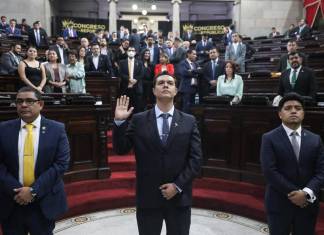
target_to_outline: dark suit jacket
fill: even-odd
[[[316,79],[311,69],[306,67],[302,67],[298,75],[294,88],[291,86],[289,77],[290,75],[291,69],[289,69],[283,72],[280,78],[279,83],[279,87],[278,94],[282,96],[287,93],[291,92],[295,92],[303,96],[310,96],[314,98],[316,97]]]
[[[6,34],[8,35],[17,36],[21,36],[21,30],[20,29],[16,27],[15,26],[14,31],[13,33],[10,27],[7,27],[5,31]]]
[[[40,36],[40,44],[38,47],[36,44],[36,40],[34,30],[32,27],[29,31],[28,36],[28,44],[31,45],[35,46],[37,48],[44,47],[48,47],[48,42],[47,38],[48,38],[47,34],[45,30],[41,28],[39,29],[40,31],[39,30]]]
[[[85,70],[87,72],[98,72],[107,73],[111,75],[112,71],[112,67],[111,62],[108,57],[107,55],[100,54],[99,57],[98,65],[97,70],[95,67],[93,63],[93,56],[91,55],[86,57]]]
[[[324,151],[320,136],[317,135],[307,130],[302,129],[301,142],[299,160],[298,162],[289,139],[283,127],[281,126],[263,135],[261,147],[261,164],[267,183],[265,199],[266,208],[268,213],[278,213],[290,215],[297,211],[297,207],[292,203],[290,201],[287,196],[291,191],[302,189],[306,187],[310,188],[319,199],[319,195],[321,186],[324,182]],[[316,202],[303,209],[306,213],[317,211],[318,207],[318,199]]]
[[[194,33],[191,33],[189,37],[188,31],[187,33],[186,31],[183,35],[182,39],[184,40],[182,41],[187,41],[191,42],[191,41],[196,39],[196,37]]]
[[[64,39],[66,39],[71,38],[70,34],[69,33],[69,29],[67,28],[63,30],[62,35]],[[72,38],[76,38],[78,37],[77,32],[74,28],[72,31],[73,33],[71,34],[73,34]]]
[[[287,53],[283,55],[282,55],[279,61],[278,68],[277,66],[277,71],[282,72],[286,70],[287,68],[288,59],[288,55]],[[303,62],[302,65],[304,66],[308,66],[307,63],[308,65],[307,57],[304,53],[300,52],[297,53],[302,57]]]
[[[141,48],[140,37],[140,36],[141,35],[137,34],[132,33],[129,38],[129,44],[130,46],[135,48],[137,54],[138,53],[139,53]]]
[[[54,50],[57,54],[58,57],[61,63],[62,60],[61,55],[60,56],[58,45],[53,45],[49,47],[49,49]],[[68,56],[69,50],[66,48],[63,49],[64,64],[69,64]]]
[[[142,82],[144,74],[143,73],[143,66],[142,62],[136,59],[135,59],[134,63],[133,78],[137,80],[137,83],[133,87],[138,95],[143,93],[143,86]],[[119,66],[119,74],[121,79],[120,90],[123,95],[128,86],[129,79],[128,60],[128,59],[124,60],[121,60]]]
[[[196,49],[198,57],[199,60],[203,60],[208,58],[208,54],[205,52],[208,51],[213,47],[212,43],[207,40],[206,44],[204,47],[202,41],[199,41],[197,44],[195,49]]]
[[[192,70],[187,60],[184,60],[178,65],[180,78],[179,92],[186,93],[195,93],[197,89],[197,87],[191,85],[191,81],[193,77],[197,78],[198,75],[197,70],[198,66],[197,63],[193,62],[195,69]]]
[[[17,60],[16,60],[11,52],[7,52],[7,53],[2,54],[0,62],[0,74],[17,74],[17,71],[19,63],[22,59],[20,56],[17,56]]]
[[[125,154],[134,146],[137,167],[136,174],[136,179],[137,183],[136,190],[136,206],[143,208],[158,208],[168,204],[175,206],[190,206],[192,203],[192,181],[194,177],[198,175],[202,159],[201,144],[198,128],[194,117],[179,111],[175,109],[170,129],[170,133],[165,147],[161,142],[157,127],[155,111],[152,109],[141,113],[134,114],[130,124],[124,123],[118,127],[114,124],[113,135],[113,144],[115,151],[119,154]],[[183,191],[172,199],[168,201],[163,197],[159,188],[162,184],[174,182]]]
[[[37,194],[35,202],[39,205],[45,217],[52,220],[56,218],[67,210],[67,205],[62,176],[68,167],[70,154],[70,149],[65,129],[63,124],[58,122],[41,117],[41,127],[40,132],[38,153],[35,168],[35,181],[32,186]],[[19,181],[18,145],[19,132],[21,123],[20,119],[16,119],[0,123],[0,180],[0,219],[6,218],[11,212],[15,204],[13,199],[14,195],[13,189],[23,187]]]
[[[219,76],[225,73],[225,62],[219,58],[217,64],[217,66],[215,67],[214,78],[213,75],[212,63],[210,59],[207,63],[205,63],[203,70],[203,74],[202,78],[204,78],[199,81],[200,85],[199,88],[201,96],[205,96],[209,95],[211,86],[209,82],[212,80],[217,80]],[[214,89],[214,93],[216,92]]]
[[[311,37],[311,29],[310,27],[306,25],[302,30],[300,33],[300,27],[296,27],[294,31],[295,36],[296,35],[299,35],[301,39],[303,39]]]

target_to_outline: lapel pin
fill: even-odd
[[[177,123],[174,124],[176,128],[178,125]]]

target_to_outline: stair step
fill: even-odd
[[[196,188],[202,188],[208,189],[212,188],[216,190],[223,191],[242,193],[256,196],[262,198],[264,197],[264,186],[261,186],[243,182],[236,182],[228,180],[221,179],[215,178],[210,178],[205,177],[201,178],[196,178],[193,183],[193,187]]]
[[[108,190],[103,190],[70,196],[68,197],[68,201],[69,211],[63,215],[63,218],[66,218],[74,216],[92,212],[105,210],[125,207],[130,206],[135,206],[135,191],[132,189],[106,189]]]
[[[113,155],[113,156],[108,157],[108,164],[112,172],[127,171],[135,171],[136,167],[136,164],[135,159],[133,155],[125,155],[121,156],[117,155]]]
[[[125,175],[119,174],[112,174],[115,176],[109,179],[99,180],[89,180],[71,183],[69,184],[65,184],[65,190],[68,196],[68,197],[81,194],[82,195],[86,193],[94,192],[102,190],[126,189],[134,189],[135,187],[135,173],[129,173]]]

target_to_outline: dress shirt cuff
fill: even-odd
[[[308,198],[307,196],[307,201],[311,203],[312,203],[316,200],[316,196],[314,194],[312,190],[306,187],[301,191],[303,191],[308,195],[310,196]]]
[[[179,187],[174,183],[173,183],[176,188],[176,189],[178,193],[182,193],[182,189]]]
[[[122,125],[126,120],[114,120],[114,123],[117,125],[115,126],[119,126],[118,127]]]

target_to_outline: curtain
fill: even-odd
[[[321,9],[322,14],[324,17],[324,0],[304,0],[304,7],[306,10],[306,21],[310,27],[312,27],[315,21],[317,13],[318,13],[319,9]]]

